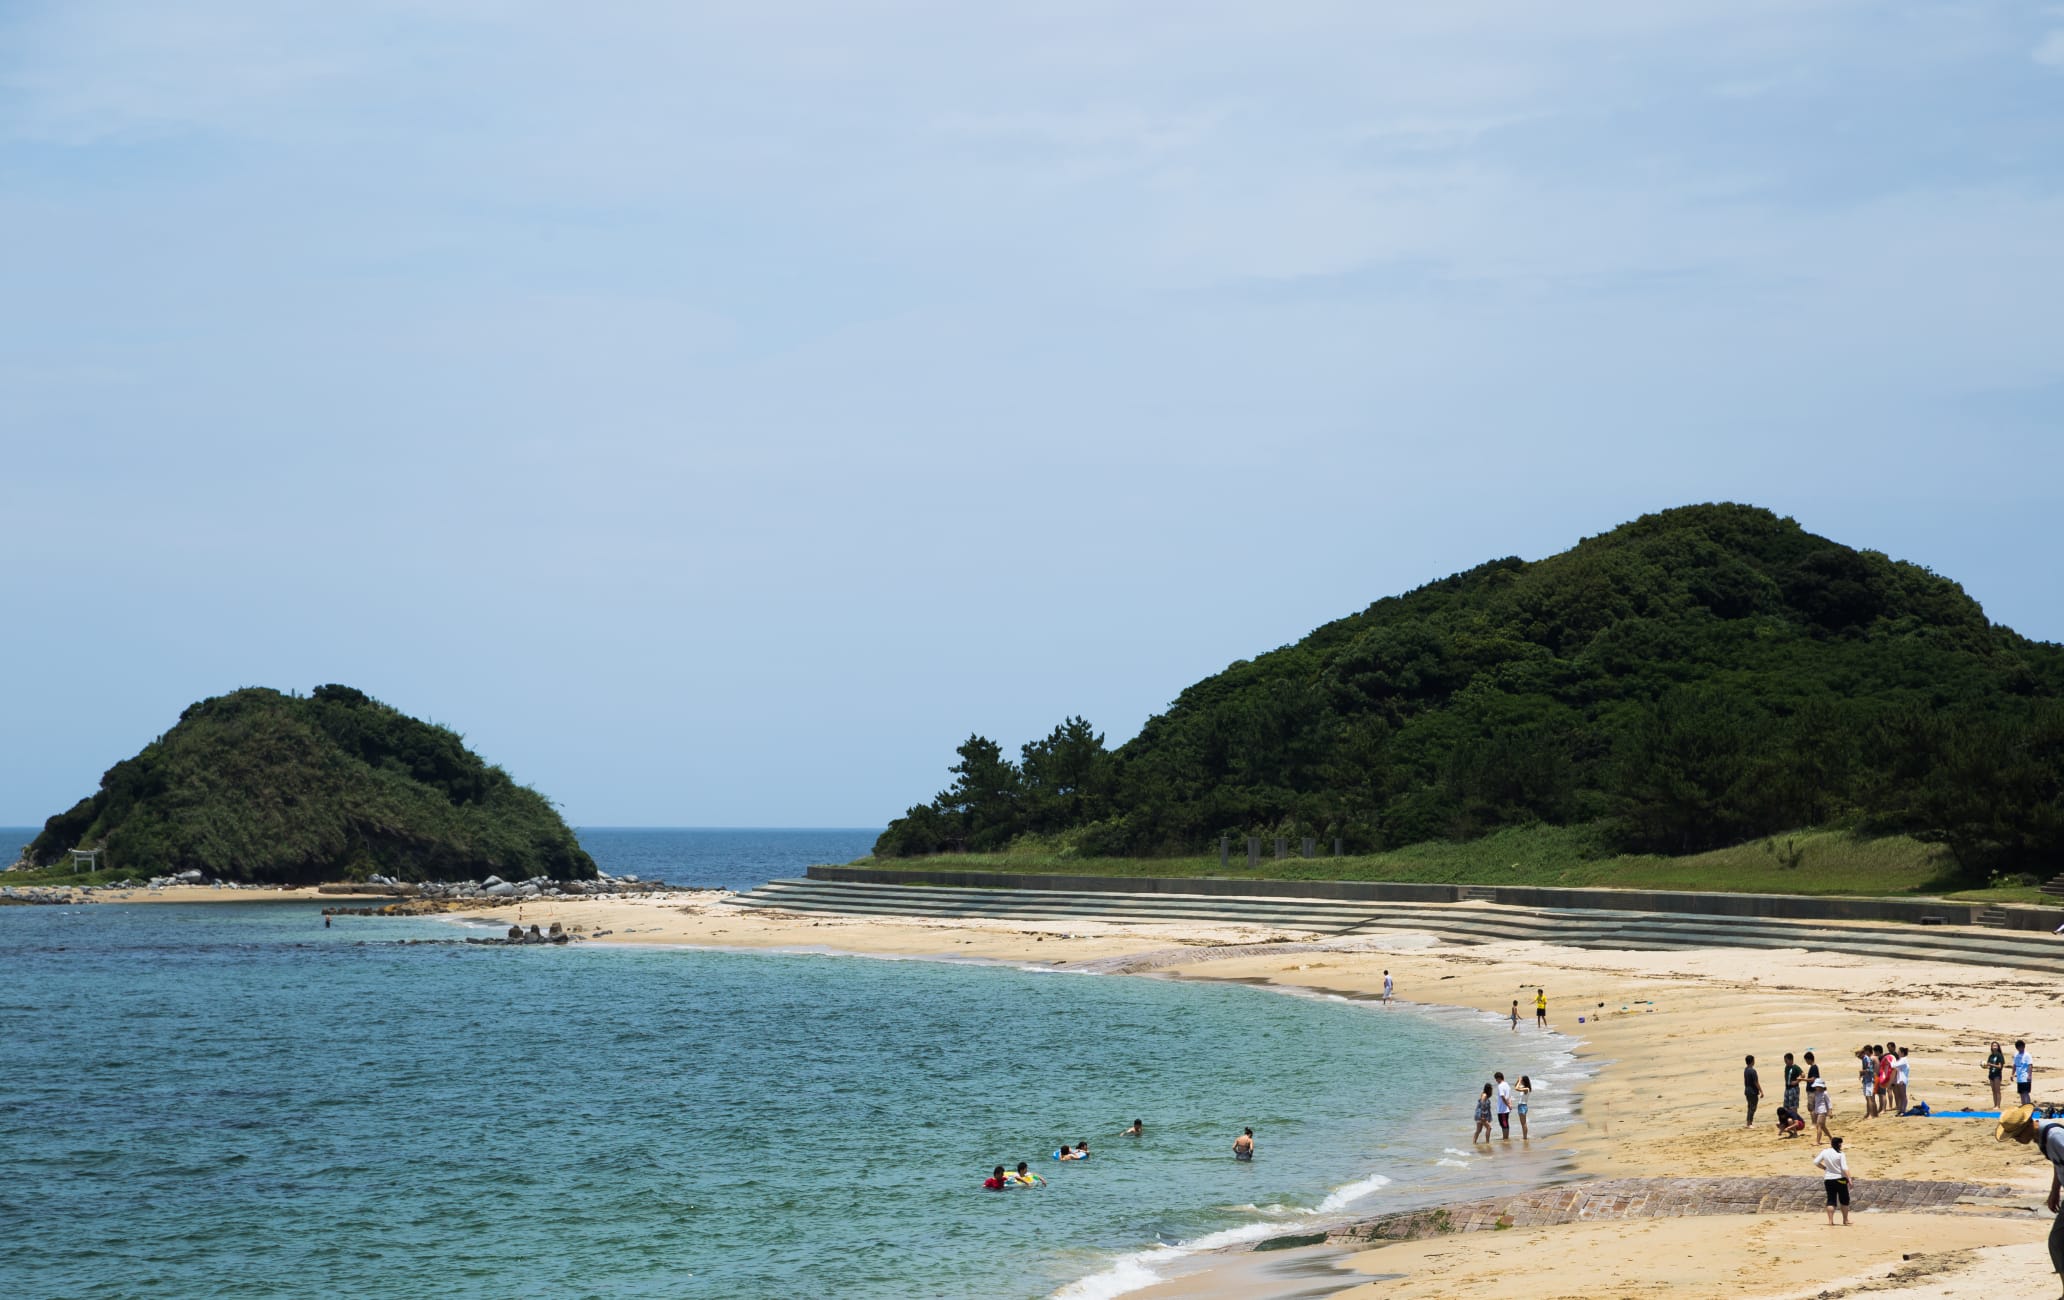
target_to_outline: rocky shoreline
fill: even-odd
[[[667,892],[672,888],[662,881],[650,881],[631,875],[613,877],[603,874],[594,880],[557,880],[542,876],[511,882],[494,875],[480,881],[438,882],[405,882],[377,874],[362,882],[338,882],[315,887],[318,894],[354,897],[391,897],[398,901],[375,909],[352,909],[349,914],[411,915],[436,913],[459,907],[492,907],[538,899],[629,896]],[[201,888],[264,895],[277,894],[282,887],[211,879],[198,870],[170,875],[93,885],[0,886],[0,905],[60,905],[128,900],[139,894],[158,894],[170,888]],[[347,914],[346,909],[324,909],[328,913]]]

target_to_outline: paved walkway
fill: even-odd
[[[1824,1206],[1823,1181],[1810,1177],[1683,1178],[1616,1179],[1561,1185],[1473,1202],[1390,1214],[1332,1231],[1329,1239],[1337,1243],[1422,1239],[1443,1234],[1571,1223],[1713,1215],[1819,1212]],[[1947,1212],[1962,1206],[1969,1213],[2027,1215],[2022,1203],[2030,1194],[2012,1189],[1965,1182],[1896,1180],[1871,1180],[1857,1184],[1854,1211]]]

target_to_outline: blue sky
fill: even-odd
[[[941,787],[954,744],[976,729],[1014,747],[1078,711],[1121,740],[1190,681],[1380,597],[1505,553],[1538,558],[1644,511],[1714,498],[1750,501],[1959,579],[1999,622],[2064,640],[2058,516],[2064,457],[2064,6],[1829,2],[937,4],[114,3],[0,5],[0,537],[0,822],[40,822],[207,694],[342,681],[452,726],[583,824],[878,824]]]

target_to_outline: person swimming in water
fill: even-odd
[[[1078,1142],[1073,1159],[1079,1160],[1087,1160],[1090,1156],[1089,1145],[1086,1141]]]
[[[1143,1136],[1143,1121],[1136,1118],[1130,1127],[1121,1132],[1121,1136],[1137,1138]]]
[[[1054,1159],[1062,1161],[1069,1161],[1081,1158],[1063,1141],[1054,1154]]]
[[[1245,1127],[1241,1135],[1234,1140],[1233,1151],[1236,1160],[1243,1161],[1253,1160],[1255,1145],[1252,1127]]]
[[[1027,1162],[1021,1161],[1017,1166],[1014,1174],[1010,1176],[1008,1180],[1022,1187],[1035,1187],[1044,1185],[1044,1180],[1040,1176],[1029,1173]]]
[[[1001,1191],[1005,1190],[1008,1185],[1005,1175],[1005,1168],[1001,1164],[994,1168],[992,1175],[982,1184],[984,1190]]]

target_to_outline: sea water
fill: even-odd
[[[1493,1068],[1535,1074],[1539,1120],[1557,1122],[1566,1060],[1551,1043],[1467,1014],[1429,1014],[1244,987],[931,961],[584,946],[507,949],[467,945],[449,920],[340,918],[326,931],[312,903],[0,908],[0,1105],[8,1116],[7,1178],[0,1181],[0,1294],[30,1296],[204,1295],[878,1297],[1113,1296],[1195,1246],[1291,1231],[1317,1214],[1363,1213],[1475,1190],[1490,1176],[1527,1176],[1526,1159],[1461,1155],[1474,1093]],[[1037,1192],[980,1192],[990,1167],[1025,1160],[1049,1182]],[[1234,1163],[1229,1143],[1243,1125],[1257,1130],[1260,1159]],[[1058,1165],[1051,1150],[1084,1139],[1092,1160]],[[1144,1140],[1117,1136],[1133,1117],[1147,1120]]]
[[[604,871],[612,875],[630,874],[692,888],[721,888],[744,892],[776,878],[801,877],[811,864],[844,864],[870,854],[881,829],[621,828],[581,827],[577,838]]]

